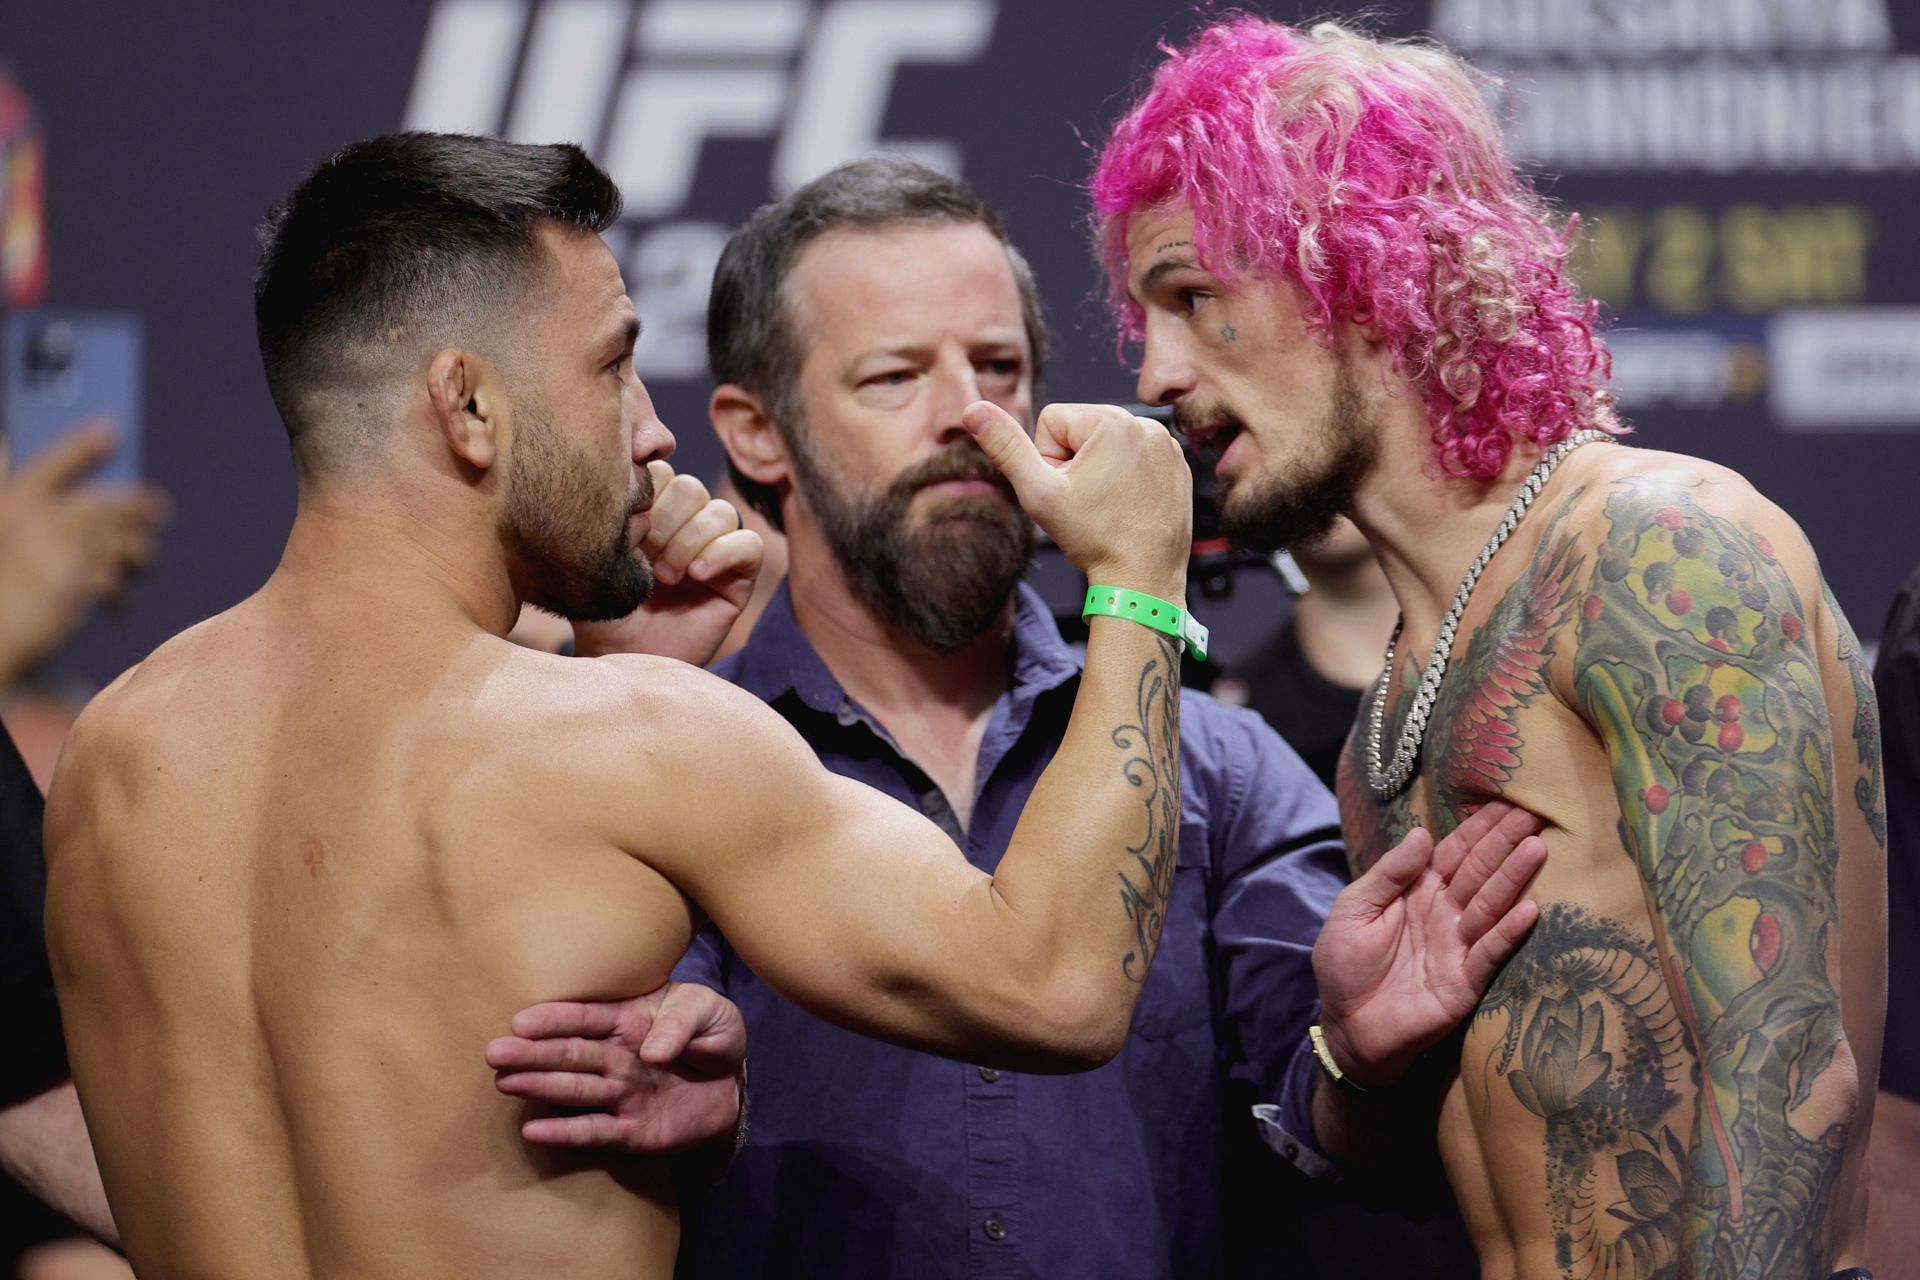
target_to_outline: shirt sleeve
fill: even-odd
[[[42,796],[9,737],[0,730],[0,967],[5,994],[0,1016],[8,1030],[8,1051],[0,1060],[0,1107],[10,1106],[65,1080],[68,1074],[62,1027],[46,950],[44,927],[46,880],[41,842]]]
[[[1309,1102],[1315,1063],[1305,1046],[1307,1029],[1318,1013],[1317,990],[1311,967],[1312,946],[1335,898],[1347,881],[1334,798],[1288,744],[1256,715],[1211,704],[1211,723],[1199,737],[1201,759],[1195,763],[1214,815],[1215,904],[1212,925],[1229,1076],[1240,1096],[1254,1098],[1254,1123],[1264,1143],[1311,1177],[1330,1177],[1334,1168],[1312,1144]]]
[[[1920,572],[1916,572],[1897,596],[1883,635],[1874,677],[1881,722],[1884,769],[1883,793],[1887,807],[1888,920],[1889,953],[1887,1003],[1888,1011],[1920,1009]],[[1891,1015],[1887,1020],[1880,1074],[1881,1087],[1920,1102],[1920,1019]]]
[[[728,967],[728,945],[715,926],[708,922],[694,937],[687,951],[673,969],[671,977],[676,982],[702,985],[726,995],[726,975]]]

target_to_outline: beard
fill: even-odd
[[[1232,483],[1220,496],[1221,531],[1239,546],[1263,553],[1312,544],[1329,533],[1338,517],[1348,512],[1356,489],[1374,463],[1375,435],[1350,372],[1343,366],[1337,371],[1332,400],[1326,415],[1310,432],[1310,456],[1293,475],[1266,473]],[[1209,409],[1209,417],[1193,414],[1193,421],[1232,419],[1233,414]]]
[[[841,574],[857,598],[884,623],[942,655],[950,655],[982,635],[999,618],[1034,552],[1034,531],[1003,476],[982,451],[970,442],[953,445],[902,473],[877,495],[857,495],[840,485],[801,428],[791,433],[790,445],[800,497],[815,516]],[[993,483],[996,493],[952,498],[928,507],[916,527],[908,510],[916,494],[928,484],[961,479]]]
[[[523,600],[574,622],[622,619],[649,598],[655,581],[650,561],[630,544],[628,526],[631,514],[652,505],[652,483],[643,471],[622,500],[608,496],[605,479],[586,456],[566,443],[546,414],[524,414],[507,495],[504,532]]]

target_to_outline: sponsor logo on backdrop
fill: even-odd
[[[44,188],[45,142],[31,103],[20,85],[0,70],[0,306],[19,308],[35,306],[45,297],[49,274]]]
[[[741,208],[715,219],[697,206],[696,181],[707,144],[718,139],[770,141],[771,161],[755,199],[784,193],[843,161],[878,150],[907,154],[952,174],[963,171],[964,152],[956,139],[883,137],[884,120],[898,80],[919,65],[973,63],[986,54],[1000,0],[440,0],[433,8],[403,127],[496,134],[524,142],[577,141],[619,182],[627,205],[620,228],[608,236],[647,328],[634,357],[642,374],[666,380],[704,376],[706,300],[712,269]]]
[[[1912,309],[1920,292],[1905,284],[1901,307],[1868,307],[1875,244],[1898,229],[1875,218],[1905,208],[1913,173],[1920,168],[1920,55],[1897,49],[1892,0],[1435,0],[1433,32],[1507,81],[1495,95],[1515,155],[1549,173],[1622,180],[1620,198],[1587,201],[1581,279],[1622,321],[1614,340],[1618,385],[1624,406],[1714,409],[1764,402],[1784,429],[1920,427],[1911,361],[1866,358],[1913,341]],[[1809,201],[1835,175],[1846,175],[1849,201]],[[1740,203],[1716,204],[1724,176],[1740,180]],[[1764,204],[1754,195],[1790,184],[1798,199]],[[1862,355],[1851,375],[1840,374],[1848,349]]]

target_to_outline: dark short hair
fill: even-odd
[[[317,425],[307,407],[313,394],[360,389],[382,376],[408,341],[467,341],[514,310],[547,267],[537,231],[547,222],[598,234],[614,223],[621,207],[617,186],[575,146],[518,144],[469,135],[410,132],[377,137],[348,146],[317,167],[269,215],[261,231],[262,252],[255,284],[255,323],[269,390],[295,444],[296,459],[311,458],[316,445],[302,439]]]
[[[989,230],[1005,249],[1020,298],[1036,388],[1043,373],[1048,339],[1039,297],[1030,266],[1009,241],[1001,216],[966,183],[903,157],[880,155],[844,164],[755,213],[728,241],[716,268],[708,309],[709,369],[716,383],[734,383],[757,396],[787,438],[800,423],[797,387],[803,352],[786,295],[786,282],[802,250],[815,239],[839,228],[876,229],[899,223],[977,224]],[[742,496],[777,528],[781,527],[777,490],[742,475],[729,458],[730,475]]]

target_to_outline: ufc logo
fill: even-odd
[[[843,161],[881,149],[905,154],[951,174],[962,172],[962,149],[951,139],[882,138],[880,132],[896,78],[905,64],[968,64],[985,53],[997,16],[998,0],[676,0],[440,0],[432,12],[404,123],[406,128],[477,132],[531,142],[576,141],[587,147],[619,183],[626,203],[622,235],[610,236],[648,328],[635,362],[653,377],[696,377],[704,369],[704,312],[710,273],[730,228],[713,220],[675,218],[686,211],[704,146],[709,139],[775,138],[767,189],[781,195]]]

